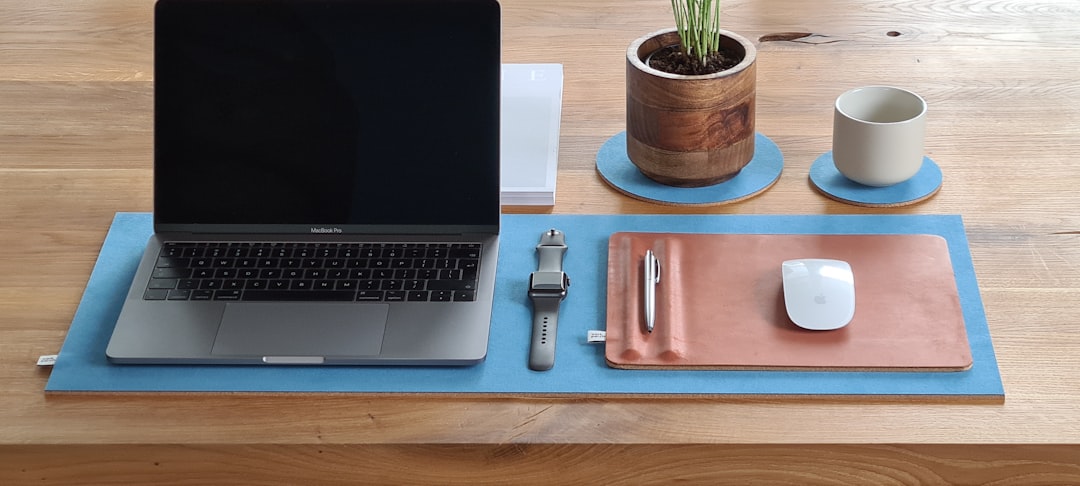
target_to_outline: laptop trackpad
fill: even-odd
[[[213,355],[229,355],[289,357],[377,356],[381,349],[388,309],[387,305],[372,304],[371,305],[323,303],[231,303],[227,304],[212,351]]]

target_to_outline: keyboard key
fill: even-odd
[[[247,301],[350,301],[354,300],[355,293],[351,291],[319,290],[313,290],[300,292],[288,291],[277,291],[271,290],[259,291],[249,290],[243,292],[242,300]]]
[[[455,248],[450,250],[447,258],[458,259],[471,259],[478,260],[480,256],[480,248]]]
[[[385,301],[390,302],[404,301],[406,296],[406,292],[399,290],[394,290],[392,291],[386,291],[385,296]]]
[[[407,294],[407,301],[428,301],[428,291],[408,291]]]
[[[168,292],[167,300],[187,300],[190,298],[192,291],[184,289],[175,289]]]
[[[169,290],[167,289],[145,289],[143,299],[146,300],[165,300],[168,296]]]
[[[372,290],[362,290],[356,293],[356,301],[382,301],[384,293],[382,291]]]
[[[186,278],[191,276],[192,271],[188,268],[172,267],[165,267],[163,268],[155,268],[152,273],[152,278],[157,279],[165,279]]]
[[[474,281],[454,280],[431,280],[427,282],[427,290],[475,290],[476,285]]]
[[[434,291],[430,293],[430,301],[437,302],[448,302],[452,300],[452,291]]]
[[[233,301],[240,300],[242,290],[218,290],[214,292],[214,300],[229,300]]]
[[[176,287],[178,280],[176,279],[159,279],[151,278],[148,285],[148,289],[172,289]]]
[[[467,290],[458,290],[454,292],[453,301],[475,301],[476,299],[475,291]]]
[[[157,268],[184,267],[190,267],[193,261],[189,258],[163,257],[159,257],[155,265]]]
[[[183,252],[183,248],[174,243],[165,243],[162,248],[159,254],[159,257],[177,257],[181,256]]]
[[[402,290],[404,282],[400,280],[382,280],[380,288],[383,290]]]

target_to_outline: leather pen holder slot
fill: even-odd
[[[620,264],[617,274],[612,276],[623,288],[620,293],[624,298],[610,305],[617,305],[626,332],[621,334],[618,344],[609,340],[607,345],[616,347],[620,356],[627,361],[636,361],[646,357],[675,365],[685,361],[688,337],[685,332],[686,310],[691,308],[683,300],[686,293],[680,292],[683,263],[683,245],[677,240],[659,237],[654,239],[624,239],[619,242]],[[654,328],[650,333],[646,326],[644,287],[650,285],[645,276],[644,254],[651,249],[660,263],[659,282],[655,282]]]

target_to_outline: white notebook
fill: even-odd
[[[554,205],[555,197],[562,101],[563,73],[561,64],[502,64],[501,148],[501,201],[503,205]]]

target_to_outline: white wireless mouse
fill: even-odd
[[[853,273],[849,264],[845,261],[828,259],[797,259],[784,261],[782,265],[784,300],[787,313],[791,320],[800,327],[810,330],[832,330],[841,328],[847,325],[853,317],[855,309],[855,293]]]

